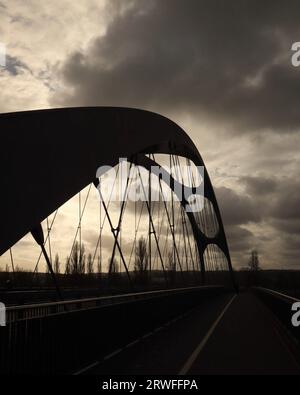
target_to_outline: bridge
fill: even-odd
[[[2,372],[26,374],[198,374],[299,374],[299,330],[291,325],[291,307],[298,299],[264,288],[240,289],[232,264],[219,206],[205,165],[195,145],[180,127],[165,117],[145,111],[125,108],[97,107],[32,111],[0,115],[0,126],[4,151],[0,159],[2,187],[1,198],[0,255],[11,268],[8,281],[0,292],[0,301],[6,304],[7,325],[0,328],[0,367]],[[53,258],[53,233],[59,212],[71,199],[77,207],[74,229],[68,229],[70,248],[64,267],[59,270],[57,260]],[[24,287],[16,270],[15,251],[27,234],[40,250],[32,272],[27,275]],[[94,206],[88,218],[93,224],[93,243],[88,239],[85,220],[89,206]],[[40,273],[41,262],[45,262],[47,274]],[[93,250],[86,254],[84,242]]]

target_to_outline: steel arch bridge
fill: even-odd
[[[53,277],[52,262],[47,253],[41,223],[71,198],[90,185],[99,186],[99,179],[95,177],[97,167],[105,165],[116,166],[121,158],[128,158],[129,166],[142,167],[151,173],[151,166],[160,164],[156,157],[163,155],[169,156],[170,164],[181,167],[180,157],[198,166],[204,166],[204,208],[201,213],[186,212],[187,200],[181,200],[180,205],[182,220],[178,226],[182,228],[180,237],[176,237],[174,214],[174,196],[170,207],[164,207],[166,215],[165,221],[170,235],[175,265],[182,271],[188,271],[187,266],[183,269],[180,263],[179,242],[190,232],[196,247],[194,256],[202,283],[206,283],[206,272],[215,269],[220,259],[216,257],[219,253],[223,263],[222,270],[226,267],[231,277],[231,282],[235,286],[230,256],[220,212],[213,188],[206,167],[194,143],[180,127],[170,120],[158,114],[138,109],[110,107],[91,107],[87,108],[67,108],[10,113],[0,115],[0,123],[3,151],[1,157],[1,202],[0,251],[1,255],[8,251],[30,231],[41,247]],[[111,272],[116,250],[120,255],[120,260],[130,282],[132,276],[123,253],[120,238],[120,233],[124,204],[120,208],[120,216],[115,227],[112,222],[108,210],[109,205],[102,201],[103,207],[110,226],[113,238],[113,250],[108,271]],[[150,193],[146,202],[146,209],[149,219],[148,252],[150,263],[152,242],[157,248],[157,257],[165,274],[164,259],[158,239],[158,230],[155,224]],[[170,177],[170,189],[174,192],[177,186],[184,183],[183,177],[171,172]],[[189,178],[191,190],[197,186],[190,173]],[[190,229],[186,227],[183,217],[189,219]],[[79,224],[78,229],[81,225],[82,209],[80,207]],[[184,256],[184,244],[186,253],[186,241],[181,246]]]

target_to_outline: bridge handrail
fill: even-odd
[[[300,335],[299,328],[294,326],[292,323],[292,309],[291,311],[292,304],[300,301],[299,299],[284,294],[277,291],[261,287],[253,287],[254,292],[256,292],[261,300],[265,303],[286,329],[289,334],[295,339],[298,344],[300,343]]]
[[[93,298],[76,299],[54,302],[49,302],[34,304],[14,306],[9,306],[6,310],[8,323],[28,319],[63,313],[68,313],[81,310],[85,310],[97,307],[121,303],[124,303],[131,300],[143,300],[149,298],[171,294],[199,289],[207,290],[208,289],[223,289],[225,286],[212,285],[207,286],[199,286],[168,289],[131,293],[116,295],[104,296]]]
[[[294,303],[295,302],[299,302],[300,300],[296,298],[282,293],[268,288],[260,287],[253,287],[254,290],[258,290],[259,291],[268,293],[274,296],[274,297],[278,297],[286,300],[287,301]]]

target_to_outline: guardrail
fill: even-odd
[[[211,289],[215,290],[220,287],[212,286],[200,286],[196,287],[189,287],[161,290],[115,295],[105,296],[93,298],[86,298],[74,299],[57,302],[50,302],[24,305],[7,307],[6,312],[7,313],[6,317],[7,323],[11,323],[17,321],[47,316],[62,313],[67,313],[82,310],[92,309],[98,307],[139,300],[145,300],[150,298],[170,295],[168,294],[180,293],[197,289],[206,290]]]
[[[300,343],[300,327],[296,327],[292,325],[292,315],[295,313],[292,310],[292,305],[297,302],[300,302],[300,300],[296,298],[283,294],[274,290],[269,289],[261,287],[253,287],[253,290],[260,298],[272,311],[275,315],[282,323],[286,328],[291,335],[295,338],[298,343]]]
[[[49,303],[37,305],[13,307],[8,308],[8,326],[0,328],[0,370],[2,374],[61,374],[74,372],[96,360],[133,341],[159,326],[206,300],[224,292],[226,288],[218,286],[209,286],[157,291],[63,302]]]

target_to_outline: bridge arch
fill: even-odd
[[[204,252],[208,244],[214,243],[222,250],[227,259],[230,272],[232,273],[231,261],[223,224],[219,208],[208,173],[200,154],[192,141],[182,128],[167,118],[158,114],[138,109],[111,107],[86,107],[82,108],[65,108],[0,114],[0,123],[2,143],[5,149],[0,159],[1,163],[0,173],[2,182],[0,240],[0,254],[2,254],[30,231],[43,221],[46,217],[94,180],[96,169],[102,165],[116,166],[120,157],[138,158],[139,164],[149,169],[151,160],[145,154],[169,154],[182,156],[191,160],[195,165],[204,167],[204,195],[212,204],[218,223],[218,232],[214,237],[208,237],[200,229],[193,214],[188,215],[191,223],[202,262]]]

